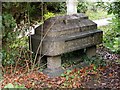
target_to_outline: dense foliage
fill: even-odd
[[[86,2],[78,2],[77,11],[78,13],[82,12],[80,13],[85,13],[88,9],[88,5],[90,5]]]
[[[32,8],[34,7],[30,7],[30,4],[28,3],[21,3],[15,2],[17,3],[3,3],[2,6],[3,11],[2,16],[2,32],[3,36],[2,41],[3,43],[2,47],[3,45],[2,52],[2,60],[3,58],[2,63],[4,65],[15,65],[15,62],[16,64],[17,60],[19,60],[25,62],[23,61],[27,59],[21,60],[24,56],[24,54],[22,54],[22,50],[26,50],[26,47],[28,50],[28,42],[27,37],[23,35],[24,37],[19,38],[20,34],[24,32],[26,32],[26,29],[27,31],[31,23],[30,22],[30,18],[28,18],[29,14],[31,17]],[[30,9],[31,11],[30,13],[29,11]]]
[[[105,46],[106,46],[114,52],[115,52],[119,53],[120,51],[120,7],[119,9],[120,5],[120,0],[119,2],[115,2],[111,3],[108,7],[108,12],[109,14],[113,13],[114,15],[114,17],[112,19],[112,24],[111,28],[107,31],[104,38],[104,42]]]

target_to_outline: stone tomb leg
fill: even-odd
[[[61,55],[57,56],[47,56],[47,68],[42,72],[44,73],[51,77],[59,76],[60,74],[64,72],[64,71],[61,66]]]
[[[86,53],[88,57],[91,57],[96,55],[96,45],[89,47],[86,48]]]

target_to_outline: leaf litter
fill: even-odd
[[[3,74],[3,76],[4,78],[2,82],[2,86],[0,87],[4,88],[6,84],[12,83],[14,86],[16,82],[19,85],[23,85],[27,88],[108,88],[119,89],[120,87],[120,63],[115,62],[115,60],[120,60],[119,56],[118,54],[115,58],[114,56],[114,61],[113,58],[107,58],[113,63],[108,63],[107,65],[103,67],[99,67],[95,69],[94,67],[95,65],[93,64],[89,66],[84,67],[80,69],[81,68],[75,68],[71,70],[64,72],[61,76],[53,78],[51,78],[41,72],[40,73],[37,69],[29,72],[25,72],[27,71],[24,69],[20,69],[22,68],[18,66],[16,72],[12,73],[12,71],[9,66],[3,69],[7,72]],[[100,49],[97,50],[98,54],[102,55],[104,58],[106,54],[102,54],[107,51],[103,50],[105,51],[101,51]]]

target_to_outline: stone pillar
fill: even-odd
[[[67,12],[68,16],[70,14],[77,14],[77,5],[78,1],[76,0],[67,0],[66,4],[67,6]]]
[[[55,56],[51,57],[53,56],[48,56],[47,59],[47,68],[42,72],[44,73],[51,77],[60,76],[64,71],[61,66],[61,56]]]
[[[61,56],[55,56],[51,57],[47,57],[47,68],[50,69],[54,70],[55,69],[61,67]]]
[[[96,44],[95,46],[87,47],[86,49],[86,53],[88,57],[91,57],[96,55]]]

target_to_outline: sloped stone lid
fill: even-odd
[[[42,31],[44,35],[45,34],[47,33],[47,36],[52,37],[63,36],[65,35],[77,33],[90,30],[94,30],[97,29],[97,24],[90,20],[88,18],[85,14],[81,13],[78,14],[68,15],[61,16],[57,16],[50,18],[43,23],[45,24],[43,24],[37,28],[36,27],[35,34],[41,35],[41,33]]]

